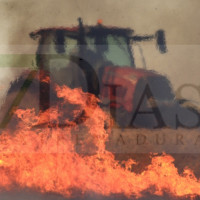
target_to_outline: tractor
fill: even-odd
[[[80,88],[85,92],[91,93],[100,99],[100,106],[104,109],[110,112],[117,126],[124,128],[130,127],[141,128],[161,128],[165,126],[175,128],[180,126],[190,128],[199,126],[199,114],[194,109],[182,107],[176,99],[169,80],[164,76],[154,71],[136,68],[133,53],[131,46],[138,42],[155,40],[157,49],[163,54],[167,52],[165,37],[165,31],[159,30],[153,35],[146,35],[142,36],[134,34],[134,31],[128,28],[124,28],[104,26],[101,19],[95,26],[83,25],[82,19],[78,18],[79,25],[75,27],[67,28],[62,27],[41,29],[30,33],[30,37],[35,40],[39,39],[39,43],[36,55],[36,59],[38,70],[43,74],[47,74],[57,85],[66,85],[72,88]],[[39,86],[40,90],[39,99],[39,107],[40,111],[46,111],[51,105],[52,99],[51,86],[40,81]],[[6,124],[11,116],[8,114],[6,118],[1,125]],[[22,84],[25,88],[30,84],[30,80],[27,84]],[[12,108],[7,112],[12,114]],[[10,90],[12,91],[12,85]]]

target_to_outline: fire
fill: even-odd
[[[105,127],[105,122],[109,122],[109,117],[98,105],[98,99],[92,95],[83,92],[79,89],[70,89],[65,86],[60,87],[56,86],[57,95],[61,100],[58,105],[37,116],[34,109],[30,109],[24,110],[20,109],[16,110],[15,116],[18,120],[15,132],[9,129],[4,130],[0,136],[0,190],[10,190],[17,185],[20,188],[32,188],[44,193],[47,192],[53,192],[58,193],[66,197],[70,197],[77,188],[83,194],[90,191],[106,196],[114,194],[122,194],[129,198],[138,198],[142,196],[143,192],[147,191],[152,194],[161,196],[165,193],[178,197],[191,196],[200,195],[200,181],[196,178],[191,170],[185,169],[184,174],[179,174],[177,169],[173,163],[174,160],[172,156],[164,154],[160,156],[156,155],[152,155],[152,162],[142,173],[138,174],[132,170],[132,166],[137,164],[135,161],[130,159],[121,163],[117,161],[112,153],[106,150],[105,144],[108,139],[110,129]],[[74,141],[74,137],[83,130],[85,134],[79,154]],[[71,109],[71,104],[75,105],[73,112]]]

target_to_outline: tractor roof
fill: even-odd
[[[133,34],[133,30],[128,28],[121,28],[109,26],[97,25],[95,26],[84,26],[84,30],[86,35],[110,34],[123,35],[130,36]],[[72,27],[61,27],[43,28],[30,33],[30,35],[32,38],[36,38],[39,35],[41,35],[49,33],[53,33],[57,31],[63,31],[68,33],[77,34],[79,33],[79,26],[76,26]]]

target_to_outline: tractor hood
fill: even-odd
[[[103,103],[108,104],[109,103],[111,107],[124,107],[127,111],[131,112],[140,99],[145,90],[146,87],[148,87],[153,95],[153,96],[157,101],[162,100],[162,101],[166,100],[168,101],[174,99],[174,95],[169,81],[163,76],[153,71],[141,69],[137,69],[130,67],[117,67],[109,66],[105,68],[102,78],[102,82],[100,95]]]

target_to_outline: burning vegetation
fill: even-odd
[[[17,187],[21,189],[30,188],[43,193],[51,192],[60,194],[66,197],[71,197],[75,195],[82,195],[90,191],[105,196],[109,196],[115,194],[122,194],[128,198],[133,199],[142,197],[145,192],[160,196],[167,193],[172,197],[193,197],[200,194],[200,181],[196,178],[191,170],[186,168],[182,174],[178,174],[178,170],[174,165],[174,158],[169,155],[151,155],[151,162],[142,173],[134,173],[133,166],[138,164],[134,160],[130,159],[126,161],[120,162],[116,160],[114,154],[106,150],[106,144],[110,131],[110,125],[104,123],[109,121],[109,117],[98,105],[98,100],[94,95],[82,92],[82,89],[71,89],[66,86],[55,86],[56,95],[60,100],[59,104],[54,106],[43,112],[36,114],[35,109],[20,109],[16,110],[14,116],[17,121],[15,130],[8,128],[4,130],[0,136],[0,185],[1,191],[7,190],[9,191]],[[75,143],[75,136],[83,131],[86,136],[81,142],[81,149],[77,149]],[[72,113],[71,109],[71,105],[75,105]],[[75,121],[78,117],[80,122]]]

